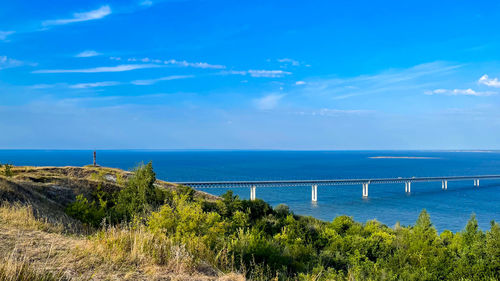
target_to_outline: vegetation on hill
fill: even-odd
[[[95,186],[91,192],[82,193],[64,207],[66,214],[80,223],[88,234],[74,242],[79,245],[72,259],[80,260],[81,270],[94,270],[97,264],[104,264],[114,268],[135,270],[153,280],[161,272],[193,275],[200,274],[215,278],[263,280],[500,280],[500,226],[492,221],[490,231],[479,230],[476,219],[473,215],[464,230],[457,233],[446,231],[439,234],[433,226],[429,216],[424,209],[413,226],[397,226],[390,228],[376,221],[359,223],[347,216],[339,216],[331,222],[325,222],[309,217],[294,215],[285,204],[273,208],[262,200],[242,200],[229,191],[218,199],[201,196],[189,187],[166,188],[157,184],[151,163],[137,167],[130,175],[123,178],[120,188],[109,188],[105,174],[94,176]],[[28,224],[32,228],[55,231],[44,222]],[[81,262],[81,258],[92,261],[93,267]],[[0,221],[8,216],[0,211]],[[19,175],[13,168],[14,178]]]

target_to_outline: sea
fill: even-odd
[[[500,174],[500,151],[302,151],[190,150],[97,150],[97,161],[99,165],[130,170],[142,163],[152,162],[158,179],[175,182],[186,181],[275,180],[342,179],[369,178],[485,175]],[[352,216],[356,221],[363,222],[374,219],[392,227],[398,222],[402,225],[414,224],[420,212],[425,209],[429,212],[432,222],[438,231],[450,230],[455,232],[463,230],[471,215],[475,214],[481,229],[485,230],[489,229],[491,220],[500,221],[500,180],[481,180],[479,187],[474,187],[472,180],[448,182],[448,190],[441,190],[441,182],[413,183],[409,195],[404,192],[404,184],[370,184],[368,198],[362,198],[362,185],[328,186],[318,186],[318,202],[311,202],[311,186],[293,187],[269,187],[257,188],[256,196],[272,205],[287,204],[295,214],[310,216],[329,222],[339,215]],[[0,163],[8,163],[16,165],[51,166],[81,166],[91,164],[93,151],[87,150],[0,150]],[[241,198],[248,199],[250,195],[250,188],[236,188],[232,191]],[[229,189],[221,188],[200,189],[217,196],[225,193]]]

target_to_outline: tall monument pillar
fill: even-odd
[[[97,166],[96,161],[96,152],[94,149],[93,156],[93,166],[96,167]]]

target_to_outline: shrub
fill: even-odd
[[[289,207],[285,204],[280,204],[274,208],[274,211],[278,217],[282,217],[282,218],[286,217],[290,214],[291,214]]]
[[[65,209],[66,213],[72,217],[77,219],[86,224],[96,227],[100,224],[107,215],[106,203],[102,201],[98,204],[94,201],[90,201],[81,194],[76,197],[76,201],[72,203]]]
[[[111,223],[119,223],[125,221],[131,221],[135,218],[140,220],[156,209],[169,198],[169,192],[156,187],[154,184],[156,180],[151,161],[147,165],[142,164],[135,168],[134,173],[128,180],[124,188],[118,192],[114,193],[105,192],[101,188],[100,182],[97,189],[88,199],[82,195],[77,196],[75,202],[71,203],[66,209],[67,214],[89,225],[96,227],[102,222],[104,218],[108,218]],[[94,178],[99,181],[102,181],[104,177],[99,174]]]
[[[13,175],[12,169],[13,165],[9,164],[5,164],[3,165],[4,167],[4,175],[7,177],[12,177]]]

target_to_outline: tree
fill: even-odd
[[[415,225],[416,228],[420,228],[423,230],[427,230],[431,228],[432,226],[432,225],[429,214],[428,213],[424,208],[419,215]]]
[[[489,271],[494,274],[494,278],[500,279],[500,227],[498,223],[492,221],[490,230],[486,236],[486,250],[487,259],[489,262]]]
[[[116,202],[115,210],[119,220],[124,219],[130,220],[133,217],[137,215],[141,216],[144,215],[160,205],[165,200],[165,193],[160,190],[156,189],[154,185],[156,178],[152,165],[152,162],[145,165],[141,164],[134,170],[134,174],[128,180],[125,188],[119,192]]]
[[[487,262],[485,254],[485,235],[479,228],[475,214],[472,214],[466,226],[464,231],[457,235],[457,244],[458,249],[457,252],[459,260],[454,272],[454,277],[458,278],[474,280],[482,280],[487,279]]]
[[[467,224],[464,232],[463,233],[463,237],[465,245],[469,246],[473,244],[477,239],[480,234],[481,234],[479,229],[477,220],[475,214],[472,214]]]

